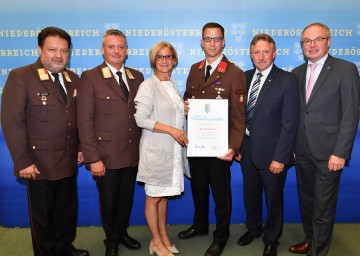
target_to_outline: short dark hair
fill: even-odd
[[[251,52],[251,47],[255,45],[258,41],[265,41],[271,44],[273,44],[274,49],[276,52],[276,46],[275,42],[272,38],[272,37],[267,34],[259,34],[255,35],[250,44],[250,50]]]
[[[54,37],[58,37],[66,40],[68,44],[68,48],[70,48],[71,44],[71,38],[69,34],[65,31],[62,29],[55,27],[46,27],[39,33],[38,38],[38,45],[41,49],[43,47],[45,39],[50,36]]]
[[[204,38],[204,35],[205,29],[210,28],[219,28],[221,31],[223,39],[224,37],[225,31],[223,27],[219,24],[214,22],[210,22],[206,24],[205,24],[202,29],[202,38]]]

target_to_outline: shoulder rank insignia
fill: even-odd
[[[198,69],[200,70],[204,67],[205,63],[205,60],[203,60],[200,64]]]
[[[47,71],[46,68],[39,68],[38,71],[39,77],[41,81],[49,80],[50,79]]]
[[[129,79],[133,80],[134,78],[134,77],[129,69],[125,68],[126,73],[129,78]]]
[[[66,81],[70,83],[71,82],[72,82],[70,77],[66,71],[61,72],[63,73],[63,77],[64,76]]]
[[[112,77],[111,72],[109,68],[110,67],[104,67],[103,69],[102,67],[102,71],[103,77],[107,79],[107,78],[111,78]]]
[[[227,63],[226,63],[222,61],[221,61],[218,66],[217,71],[221,73],[224,73],[226,69],[227,65]]]

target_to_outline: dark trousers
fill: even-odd
[[[254,164],[251,157],[250,146],[250,141],[248,137],[245,137],[243,144],[243,151],[241,163],[241,167],[243,175],[243,190],[246,213],[246,227],[252,235],[261,235],[263,232],[263,242],[267,245],[278,246],[278,239],[282,236],[284,211],[283,194],[283,188],[286,180],[287,172],[286,168],[281,174],[272,174],[269,169],[258,169]],[[267,216],[265,224],[263,225],[262,211],[263,203],[263,190],[265,193],[265,197],[267,208]]]
[[[28,201],[32,239],[33,248],[35,256],[58,256],[69,255],[74,249],[72,243],[76,237],[77,217],[78,204],[77,191],[77,182],[75,174],[74,176],[55,181],[41,180],[27,180],[28,196]]]
[[[195,208],[193,223],[196,230],[203,231],[208,231],[209,225],[209,199],[210,187],[211,189],[215,205],[216,228],[213,234],[215,242],[226,242],[228,239],[230,234],[229,229],[232,206],[232,197],[230,185],[231,178],[230,167],[228,162],[220,160],[216,158],[193,157],[189,159],[191,175],[192,176],[191,181],[192,194]]]
[[[296,172],[299,198],[304,230],[306,237],[306,241],[312,243],[311,252],[307,253],[310,255],[319,256],[326,255],[330,247],[332,237],[337,201],[342,170],[337,172],[329,171],[328,166],[328,161],[320,161],[313,158],[308,152],[305,156],[296,155]]]
[[[114,170],[110,169],[106,169],[106,175],[102,177],[97,177],[96,182],[99,193],[100,209],[101,218],[106,237],[104,242],[106,247],[111,247],[118,246],[120,237],[127,235],[127,229],[129,225],[129,221],[133,204],[134,191],[137,172],[137,167],[130,167]]]

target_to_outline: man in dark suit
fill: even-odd
[[[143,73],[124,66],[128,50],[127,40],[124,34],[118,30],[109,30],[104,33],[102,44],[102,51],[105,61],[100,65],[82,74],[79,88],[78,105],[78,122],[80,139],[85,161],[89,166],[92,174],[96,179],[100,202],[102,223],[106,236],[105,242],[107,256],[113,256],[118,255],[118,244],[123,244],[130,249],[140,249],[140,243],[128,235],[127,230],[131,213],[139,158],[139,144],[141,133],[141,129],[137,127],[134,117],[135,111],[134,99],[140,84],[144,80]]]
[[[331,34],[329,29],[325,24],[315,23],[307,26],[302,32],[301,43],[307,62],[292,71],[299,78],[300,94],[300,122],[295,145],[295,155],[298,191],[303,225],[306,237],[304,242],[292,246],[288,249],[294,253],[300,253],[317,256],[327,255],[331,241],[341,174],[346,161],[350,159],[359,120],[359,91],[360,81],[358,71],[355,65],[349,62],[332,57],[328,53],[331,41]]]
[[[214,23],[208,23],[203,26],[201,44],[205,53],[206,59],[196,64],[192,65],[187,81],[186,91],[184,97],[186,99],[192,98],[199,99],[212,99],[219,98],[228,99],[229,105],[229,147],[228,151],[224,156],[218,157],[193,157],[189,158],[191,177],[191,186],[195,210],[192,227],[177,234],[180,239],[189,239],[195,236],[208,234],[209,223],[208,219],[209,211],[209,201],[210,185],[215,203],[216,229],[213,233],[214,238],[213,242],[204,255],[211,256],[220,255],[225,246],[230,234],[229,230],[232,202],[230,183],[230,165],[234,155],[239,152],[243,137],[245,128],[245,77],[243,72],[226,58],[222,53],[225,44],[224,33],[224,29],[220,24]]]
[[[280,69],[273,64],[276,54],[276,48],[274,40],[267,34],[257,34],[250,43],[250,55],[255,68],[246,72],[248,97],[246,112],[246,133],[238,160],[241,160],[241,165],[243,176],[244,199],[246,211],[246,222],[247,232],[238,239],[238,244],[242,246],[250,244],[254,238],[259,237],[263,234],[263,241],[265,245],[263,256],[273,256],[277,255],[276,249],[279,244],[283,226],[283,188],[286,180],[287,170],[293,162],[293,147],[298,126],[299,112],[299,97],[298,80],[294,75]],[[262,196],[264,190],[267,208],[267,218],[264,227],[262,221]]]
[[[35,63],[12,71],[5,85],[2,97],[1,118],[4,136],[14,163],[14,172],[16,176],[27,180],[30,221],[34,255],[69,256],[81,256],[90,255],[87,251],[74,248],[73,243],[76,233],[78,204],[77,195],[77,163],[82,161],[82,153],[78,153],[78,142],[76,116],[76,88],[79,79],[77,75],[66,68],[69,58],[69,50],[71,43],[71,38],[64,30],[53,27],[49,27],[42,30],[38,36],[38,50],[41,56]]]

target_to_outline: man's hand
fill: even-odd
[[[236,152],[232,149],[228,149],[228,151],[224,156],[218,157],[217,158],[221,160],[228,161],[229,161],[229,162],[233,160],[235,153]]]
[[[343,158],[338,157],[334,155],[331,155],[328,162],[328,167],[329,171],[338,171],[344,168],[345,164],[345,159]]]
[[[235,155],[235,160],[239,162],[240,162],[242,158],[241,153],[239,153],[236,157]]]
[[[93,176],[98,177],[105,176],[106,170],[106,169],[102,161],[100,160],[98,161],[90,164],[90,170]]]
[[[19,171],[19,176],[23,178],[36,180],[36,176],[41,173],[40,172],[35,165],[36,164],[32,164],[32,165],[23,169]]]
[[[285,165],[276,161],[273,160],[271,163],[270,167],[269,168],[270,172],[274,173],[272,174],[277,174],[281,173],[284,169],[284,167]]]
[[[78,164],[80,164],[84,162],[83,152],[82,154],[82,152],[78,152],[78,157],[77,158]]]

